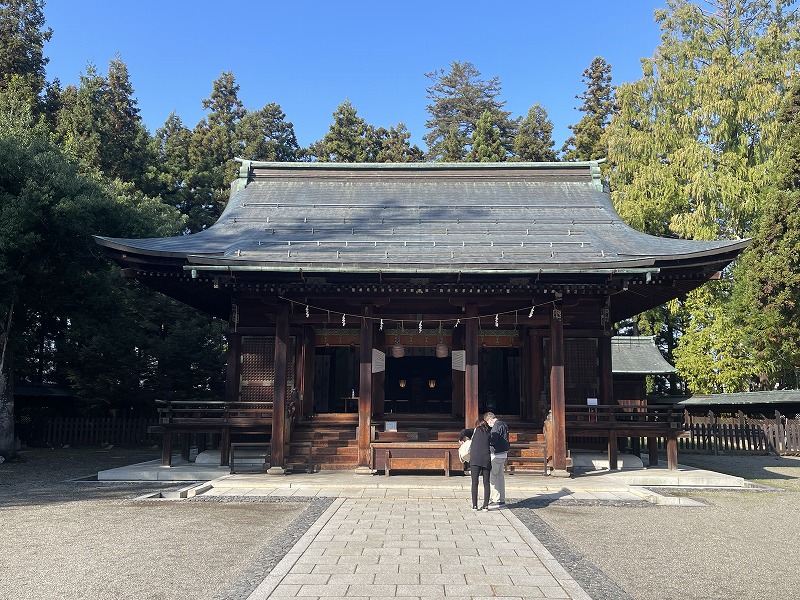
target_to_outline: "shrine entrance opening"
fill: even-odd
[[[430,348],[408,349],[414,351],[414,355],[407,355],[401,358],[387,357],[386,364],[385,391],[385,413],[431,413],[450,414],[452,410],[452,386],[451,361],[449,357],[437,358]]]

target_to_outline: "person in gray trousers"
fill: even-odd
[[[505,486],[504,471],[507,458],[507,452],[510,446],[509,439],[509,429],[505,422],[497,418],[493,412],[485,412],[484,419],[491,428],[490,436],[491,462],[490,484],[491,490],[489,508],[500,508],[505,506]]]

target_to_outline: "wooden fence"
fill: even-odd
[[[749,417],[739,411],[736,417],[721,417],[710,411],[706,416],[697,416],[684,413],[684,427],[686,435],[678,439],[678,449],[714,453],[774,453],[780,455],[800,454],[800,419],[789,419],[776,411],[774,419],[762,419]],[[664,448],[665,440],[659,439],[659,447]]]
[[[157,424],[158,420],[154,418],[148,419],[102,418],[74,417],[72,418],[55,418],[32,424],[27,442],[30,445],[55,446],[70,445],[74,446],[129,445],[151,445],[160,443],[160,435],[147,433],[148,426]]]

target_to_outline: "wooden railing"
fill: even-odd
[[[148,433],[148,428],[156,424],[156,418],[120,418],[72,417],[56,417],[45,421],[33,422],[28,430],[24,441],[29,445],[60,446],[68,445],[75,446],[90,446],[111,445],[124,446],[151,445],[160,441],[160,436]]]
[[[224,424],[235,426],[259,425],[272,422],[272,403],[267,402],[217,401],[157,401],[160,424],[184,424],[201,423],[205,425]]]
[[[576,405],[566,405],[565,410],[565,425],[568,432],[580,430],[589,432],[594,429],[601,430],[616,429],[622,436],[625,430],[633,430],[642,431],[644,436],[651,428],[655,433],[659,430],[669,430],[680,431],[684,429],[684,418],[683,411],[672,407],[657,407],[645,405],[637,406],[603,405],[598,406]]]
[[[737,416],[723,417],[709,411],[706,415],[700,416],[685,413],[684,420],[688,436],[680,440],[680,448],[684,450],[705,451],[710,453],[729,452],[775,453],[779,455],[800,454],[800,419],[783,416],[777,411],[772,419],[749,417],[739,410]]]

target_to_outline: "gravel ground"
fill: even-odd
[[[5,548],[0,559],[0,599],[22,600],[47,598],[72,599],[170,599],[189,596],[201,598],[245,598],[330,503],[323,500],[236,501],[212,502],[200,499],[180,502],[161,500],[134,500],[140,496],[162,490],[184,487],[186,483],[117,483],[73,481],[101,470],[157,458],[154,451],[62,449],[24,451],[22,461],[0,464],[0,520]]]
[[[681,454],[682,463],[727,473],[780,488],[764,487],[749,491],[692,490],[668,491],[703,501],[707,505],[700,507],[675,507],[633,503],[623,504],[562,503],[514,508],[515,512],[592,596],[595,600],[660,599],[800,599],[800,487],[800,458],[765,456],[716,456]]]

